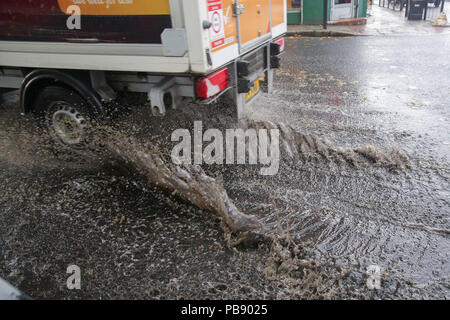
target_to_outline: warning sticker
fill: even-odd
[[[209,20],[212,24],[211,29],[210,27],[211,45],[212,49],[216,48],[225,44],[225,33],[223,11],[222,4],[222,0],[208,0],[208,8]]]

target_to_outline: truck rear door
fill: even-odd
[[[245,52],[256,46],[260,43],[265,41],[271,38],[271,0],[236,0],[234,6],[234,15],[237,16],[237,27],[239,34],[239,45],[241,53]]]

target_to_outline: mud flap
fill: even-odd
[[[263,91],[269,94],[271,94],[273,90],[273,85],[274,69],[268,68],[268,69],[265,73],[265,80],[264,84]]]
[[[238,93],[238,90],[233,90],[235,91],[234,98],[234,102],[236,107],[236,111],[237,119],[239,120],[243,118],[245,109],[246,102],[245,101],[245,93]]]
[[[270,45],[268,45],[266,51],[267,49],[266,58],[266,64],[267,68],[265,72],[265,79],[263,89],[263,91],[269,94],[271,94],[273,89],[273,85],[274,69],[271,68],[271,49]]]

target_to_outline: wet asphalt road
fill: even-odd
[[[313,121],[298,121],[299,124],[311,123],[309,131],[328,138],[339,144],[373,142],[381,135],[396,142],[400,141],[409,153],[424,154],[441,162],[449,158],[449,137],[450,65],[450,36],[443,36],[338,38],[330,39],[325,38],[317,39],[313,38],[290,41],[280,74],[294,83],[292,87],[284,85],[276,92],[283,93],[288,89],[298,107],[291,104],[289,115],[310,119],[317,113]],[[349,130],[332,130],[334,124],[344,119],[348,124]],[[327,117],[320,117],[321,113],[326,112],[325,108],[317,108],[315,104],[328,107],[332,114]],[[376,134],[354,134],[356,130],[377,130]],[[402,132],[412,135],[408,137],[398,137]],[[358,119],[357,114],[365,114],[364,119]],[[281,118],[288,119],[282,112]],[[327,125],[317,125],[317,121]]]
[[[277,72],[275,90],[273,96],[264,96],[249,108],[248,118],[293,126],[301,134],[326,142],[326,149],[341,151],[325,158],[322,150],[312,148],[295,159],[283,161],[278,175],[267,179],[254,174],[251,168],[231,166],[216,169],[237,208],[257,216],[269,225],[277,223],[292,236],[296,245],[292,259],[277,248],[228,248],[219,219],[147,184],[141,175],[132,175],[105,165],[103,160],[71,161],[54,155],[30,117],[19,117],[16,103],[4,103],[0,111],[0,275],[33,297],[46,298],[383,298],[449,298],[449,168],[450,36],[418,36],[414,37],[296,38],[288,39],[281,69]],[[66,267],[75,263],[82,268],[82,291],[69,291],[66,287]],[[373,291],[366,288],[365,270],[371,264],[382,268],[382,289]],[[219,114],[207,118],[212,124],[230,121]],[[361,162],[349,161],[362,153],[365,159]]]
[[[281,84],[265,106],[253,106],[252,111],[259,114],[258,118],[290,124],[303,133],[319,137],[338,147],[374,146],[380,154],[388,154],[390,150],[400,150],[408,156],[411,166],[398,174],[390,169],[381,171],[370,168],[360,170],[326,167],[312,168],[301,166],[300,183],[280,190],[276,197],[284,198],[287,206],[310,203],[309,207],[302,205],[305,215],[294,228],[299,236],[312,237],[322,252],[335,252],[343,256],[366,260],[367,264],[375,263],[398,270],[402,276],[407,275],[411,282],[429,288],[441,283],[442,295],[448,295],[448,278],[450,271],[448,262],[449,246],[448,238],[449,214],[449,142],[450,62],[448,58],[450,50],[450,37],[419,36],[415,37],[386,37],[299,39],[290,41],[279,75]],[[290,168],[280,174],[286,174],[286,180],[298,173]],[[316,214],[323,209],[325,214]]]

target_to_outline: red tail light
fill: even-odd
[[[196,83],[196,92],[197,98],[202,99],[206,99],[216,95],[228,87],[230,78],[228,68],[224,68],[213,73],[205,77],[198,79]]]
[[[285,41],[284,37],[282,37],[278,39],[274,41],[272,41],[280,45],[280,52],[283,52],[285,48]]]

